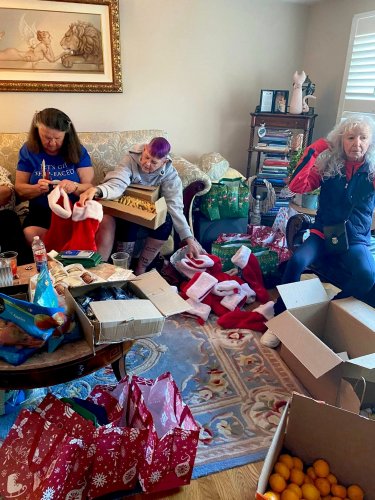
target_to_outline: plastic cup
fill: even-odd
[[[113,254],[112,253],[111,258],[114,266],[120,267],[124,269],[128,269],[129,264],[130,256],[128,253],[124,252],[117,252]]]
[[[0,254],[0,258],[4,259],[9,265],[12,271],[13,277],[16,276],[17,272],[17,259],[18,253],[14,251],[7,251]]]

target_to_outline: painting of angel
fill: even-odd
[[[53,63],[61,59],[63,55],[71,54],[71,50],[64,50],[56,57],[51,46],[52,39],[51,34],[47,31],[36,30],[35,23],[30,27],[25,19],[25,14],[23,14],[19,23],[19,31],[21,39],[24,41],[28,48],[25,50],[20,50],[16,48],[9,48],[0,50],[0,68],[1,66],[1,61],[23,61],[32,63],[32,68],[35,69],[39,61],[46,60]],[[7,31],[2,31],[2,39]]]
[[[0,90],[35,90],[35,86],[26,82],[40,82],[40,90],[61,91],[98,91],[122,91],[118,11],[118,0],[76,0],[67,2],[62,0],[49,1],[41,0],[1,0],[0,15]],[[73,88],[71,81],[77,84]]]

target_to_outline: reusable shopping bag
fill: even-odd
[[[228,218],[239,218],[248,216],[249,208],[249,188],[245,181],[241,178],[235,179],[222,179],[217,183],[213,183],[209,192],[202,197],[200,208],[201,213],[207,217],[210,221]]]
[[[4,499],[18,497],[24,500],[38,500],[45,498],[63,499],[68,498],[84,498],[83,492],[86,486],[87,459],[84,442],[69,435],[65,429],[48,421],[39,413],[24,409],[19,414],[0,450],[0,460],[2,464],[2,472],[0,476],[0,497]],[[82,497],[75,494],[80,490]]]

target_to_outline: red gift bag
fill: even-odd
[[[84,498],[76,495],[78,491],[82,493],[86,486],[87,454],[83,441],[70,436],[61,428],[44,419],[40,414],[26,410],[22,410],[13,425],[0,450],[0,460],[3,465],[0,477],[0,496],[5,499],[19,497],[25,500],[39,500],[43,498],[63,499],[68,498]]]
[[[134,420],[134,426],[141,420],[143,426],[148,425],[148,436],[145,460],[140,468],[139,477],[142,488],[146,492],[155,492],[187,485],[190,481],[198,444],[199,429],[188,407],[183,402],[178,388],[169,371],[154,380],[150,380],[133,376],[130,391],[130,406],[133,400],[141,401],[144,406],[140,412],[144,414],[145,407],[151,415],[153,423],[144,419],[139,411],[139,406],[129,409],[129,414],[133,411],[137,414]]]
[[[91,499],[114,492],[134,489],[138,480],[139,469],[143,463],[145,446],[148,435],[148,427],[152,421],[151,416],[141,400],[132,400],[138,411],[132,411],[129,419],[129,382],[127,376],[115,386],[96,385],[87,399],[95,403],[105,407],[110,424],[97,428],[94,434],[94,438],[89,450],[89,457],[92,462],[91,477],[87,498]]]

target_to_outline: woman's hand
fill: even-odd
[[[80,196],[79,203],[83,206],[85,205],[86,201],[91,200],[94,198],[97,192],[97,188],[96,187],[92,187],[84,191]]]
[[[206,253],[202,248],[200,244],[192,237],[190,237],[185,239],[188,249],[187,255],[194,258],[198,258],[202,253]]]
[[[44,194],[49,192],[49,187],[52,183],[50,180],[46,179],[40,178],[37,183],[36,186],[37,189],[39,194]]]
[[[63,180],[59,182],[59,187],[64,190],[67,194],[71,194],[77,192],[79,184],[77,182],[66,179]]]

